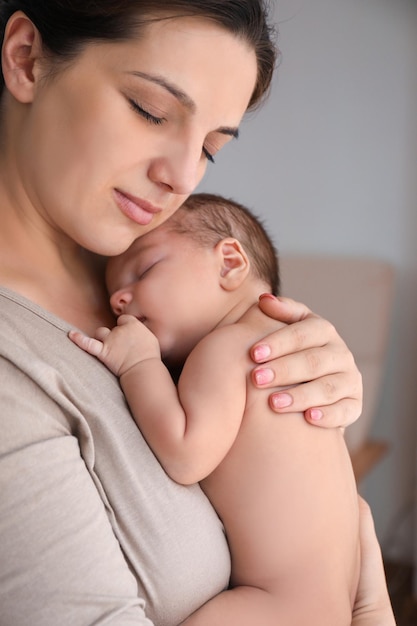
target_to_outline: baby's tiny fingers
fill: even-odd
[[[78,331],[69,331],[69,338],[79,347],[90,354],[94,356],[99,356],[101,352],[103,347],[103,343],[96,339],[89,337]]]
[[[111,332],[110,328],[106,328],[105,326],[101,326],[95,331],[94,336],[94,338],[99,340],[97,341],[104,341],[105,339]]]

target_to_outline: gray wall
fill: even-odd
[[[417,243],[417,9],[414,0],[275,0],[273,4],[282,56],[270,99],[258,112],[249,115],[242,127],[241,139],[226,148],[209,171],[200,189],[232,196],[253,208],[264,219],[282,254],[299,252],[371,256],[390,260],[397,270],[396,300],[384,394],[372,434],[390,441],[390,452],[361,485],[361,490],[373,508],[379,538],[388,557],[411,560],[414,528],[413,515],[414,483],[416,471],[417,375]]]

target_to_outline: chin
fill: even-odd
[[[117,256],[125,252],[130,247],[137,237],[136,236],[128,238],[126,237],[118,237],[116,232],[107,242],[104,238],[96,240],[84,243],[84,247],[90,251],[99,255],[109,257]]]

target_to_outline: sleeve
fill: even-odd
[[[127,564],[110,524],[104,504],[95,486],[80,452],[79,433],[71,432],[63,409],[50,398],[26,375],[8,360],[0,359],[1,402],[0,415],[1,432],[0,441],[0,626],[27,626],[37,624],[44,626],[106,624],[151,626],[152,622],[146,618],[145,602],[138,596],[137,583]]]

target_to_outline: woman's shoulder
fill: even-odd
[[[0,356],[19,369],[29,377],[42,386],[51,387],[53,382],[57,383],[56,373],[60,372],[69,381],[74,377],[79,380],[82,370],[92,362],[85,359],[78,349],[74,351],[68,336],[71,326],[67,323],[21,295],[7,288],[0,287]]]
[[[3,322],[16,321],[16,328],[17,334],[24,333],[27,328],[21,322],[30,322],[30,326],[34,327],[38,326],[47,328],[51,326],[55,327],[63,332],[68,332],[70,325],[66,322],[43,308],[22,295],[6,287],[0,286],[0,317],[2,321],[0,325],[0,332],[6,328]]]
[[[124,405],[123,398],[117,379],[100,363],[76,347],[68,337],[70,325],[19,294],[7,288],[0,287],[0,376],[2,381],[6,381],[9,411],[14,414],[20,410],[27,412],[28,403],[32,403],[31,412],[39,416],[32,422],[40,426],[50,417],[49,426],[60,429],[69,434],[89,428],[88,418],[95,415],[94,407],[97,403],[96,397],[107,398],[108,406],[119,407],[119,412],[128,419]],[[4,406],[6,390],[2,388],[1,399]],[[94,385],[94,394],[90,389]]]

